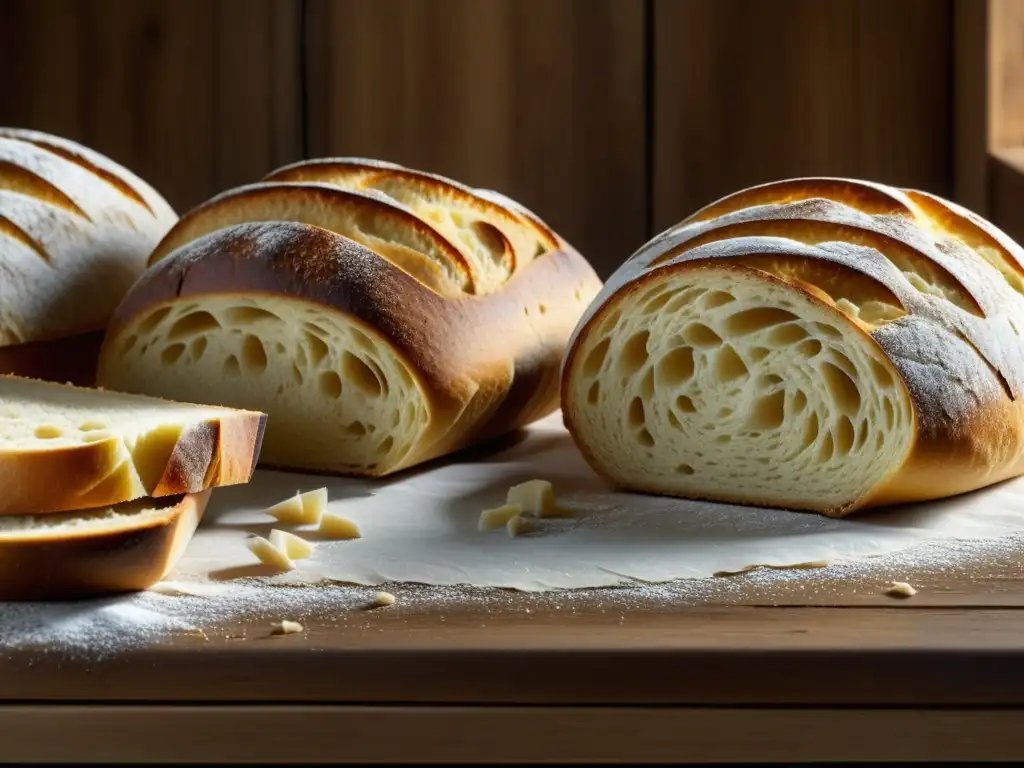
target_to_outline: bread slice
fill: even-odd
[[[200,493],[156,499],[141,499],[110,507],[44,515],[0,516],[0,600],[64,600],[99,596],[105,594],[143,590],[163,579],[173,568],[186,548],[205,511],[210,491]]]
[[[563,415],[578,445],[596,470],[633,490],[723,501],[811,510],[837,516],[868,507],[938,498],[976,489],[1024,473],[1024,264],[1021,249],[994,227],[957,206],[925,193],[845,179],[796,179],[755,187],[717,201],[643,247],[613,275],[576,328],[563,368]]]
[[[101,331],[122,297],[145,268],[148,254],[178,219],[173,210],[149,185],[115,162],[76,143],[36,131],[0,127],[0,263],[4,275],[0,287],[0,347],[57,340]],[[48,356],[43,371],[48,379],[61,380],[69,376],[91,384],[90,366],[67,366],[64,354]],[[34,371],[19,367],[17,354],[8,360],[0,356],[0,372],[26,374]]]
[[[142,498],[195,493],[213,487],[248,482],[258,458],[266,416],[262,413],[194,405],[0,375],[0,515],[46,514],[111,505]]]
[[[278,468],[375,476],[393,473],[527,424],[557,409],[559,368],[566,341],[600,283],[590,264],[527,209],[494,192],[477,192],[451,180],[374,161],[335,159],[301,163],[271,174],[269,181],[228,192],[186,214],[154,252],[151,266],[116,311],[103,344],[97,380],[107,388],[260,410],[270,414],[261,462]]]

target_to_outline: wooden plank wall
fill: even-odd
[[[588,256],[605,275],[649,236],[723,193],[773,178],[809,174],[852,175],[954,193],[954,0],[344,0],[0,0],[0,70],[8,74],[0,104],[0,123],[38,128],[83,141],[131,167],[160,189],[179,211],[302,155],[351,154],[386,158],[503,191],[531,206]]]

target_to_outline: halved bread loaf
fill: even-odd
[[[210,492],[158,499],[142,499],[110,507],[44,515],[0,516],[0,600],[66,600],[123,592],[144,590],[163,579],[173,568],[185,550],[205,511]]]
[[[92,383],[102,331],[117,304],[144,269],[149,253],[178,218],[162,197],[137,176],[103,156],[73,142],[34,131],[0,128],[0,270],[0,372],[42,377],[53,380]]]
[[[194,405],[0,375],[0,516],[54,513],[116,504],[144,497],[157,497],[194,493],[213,487],[249,482],[258,458],[266,416],[262,413]]]
[[[527,210],[441,178],[367,161],[333,160],[296,165],[271,175],[296,181],[270,181],[227,192],[184,216],[152,255],[152,265],[116,311],[102,350],[98,381],[109,388],[261,410],[270,414],[261,461],[274,467],[378,476],[406,468],[526,424],[557,409],[559,365],[569,334],[601,283],[587,262]]]
[[[811,510],[837,516],[865,507],[930,499],[966,492],[1024,473],[1024,252],[995,227],[960,207],[926,193],[849,180],[823,178],[790,180],[745,190],[708,206],[644,246],[614,274],[576,328],[563,369],[564,421],[590,463],[601,473],[634,490],[706,499]]]

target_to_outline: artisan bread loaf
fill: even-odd
[[[148,184],[108,158],[70,141],[34,131],[0,128],[0,270],[0,372],[91,384],[102,332],[115,307],[146,266],[147,256],[177,219],[173,210]]]
[[[930,194],[853,180],[815,178],[789,180],[745,190],[709,205],[640,249],[616,272],[584,315],[569,345],[563,371],[563,412],[566,425],[593,468],[627,488],[653,493],[808,510],[839,516],[867,507],[931,499],[970,491],[1024,473],[1024,295],[1024,251],[995,227],[961,207]]]
[[[193,405],[0,375],[0,516],[51,513],[111,505],[142,498],[195,493],[212,487],[249,482],[258,457],[266,417],[263,413]]]
[[[279,468],[383,476],[532,422],[558,408],[558,372],[567,339],[601,283],[587,262],[530,212],[495,193],[475,191],[452,181],[383,163],[345,159],[302,163],[271,174],[271,180],[229,191],[184,216],[152,254],[152,264],[115,313],[102,349],[98,381],[112,389],[264,410],[269,416],[261,461]]]
[[[0,600],[64,600],[146,589],[164,578],[179,560],[197,527],[206,508],[210,490],[197,494],[138,500],[110,507],[42,515],[0,516]]]

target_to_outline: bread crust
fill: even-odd
[[[277,222],[240,225],[211,234],[176,250],[149,269],[116,310],[101,352],[99,382],[116,382],[118,335],[136,318],[170,302],[210,296],[271,294],[311,302],[367,325],[384,338],[413,371],[432,411],[429,432],[422,442],[427,448],[404,464],[418,463],[519,427],[555,410],[558,405],[558,372],[564,345],[584,305],[601,285],[590,265],[569,244],[540,256],[516,272],[499,292],[451,298],[438,294],[369,249],[339,235],[303,224]]]
[[[0,259],[4,266],[4,280],[0,288],[0,354],[7,348],[81,336],[102,331],[111,312],[145,266],[147,255],[178,218],[172,209],[154,189],[126,169],[102,155],[76,143],[36,131],[0,128]],[[87,384],[89,360],[76,361],[79,375],[68,376],[68,365],[61,354],[35,356],[31,348],[10,354],[32,359],[28,371],[7,366],[8,371],[27,373],[51,380],[68,380]]]
[[[848,179],[793,179],[745,190],[710,204],[643,246],[610,278],[581,321],[568,346],[563,369],[564,419],[583,453],[594,464],[571,413],[584,405],[572,400],[571,383],[577,350],[621,297],[687,269],[751,269],[756,258],[768,258],[788,269],[790,277],[762,271],[758,279],[783,284],[833,312],[846,325],[860,330],[885,354],[914,408],[914,438],[906,457],[864,497],[824,513],[840,516],[859,509],[947,497],[971,491],[1024,474],[1024,319],[1024,296],[1015,276],[1023,273],[1020,248],[990,223],[934,195]],[[871,323],[840,312],[830,297],[809,291],[793,275],[800,261],[825,266],[837,276],[850,269],[876,284],[876,296],[894,298],[898,316]],[[907,275],[920,265],[931,270],[920,283],[909,282]],[[725,488],[713,500],[734,501]]]
[[[112,505],[146,496],[161,497],[200,492],[212,487],[247,483],[250,479],[261,447],[266,414],[250,411],[225,409],[222,415],[187,425],[178,433],[160,433],[147,448],[146,476],[140,476],[120,436],[75,445],[34,450],[0,450],[0,515],[45,514]],[[4,380],[15,377],[0,376],[0,387]],[[43,386],[59,386],[48,382],[39,382]]]
[[[160,505],[162,514],[149,516],[137,523],[126,521],[110,529],[54,532],[38,528],[15,533],[0,532],[0,600],[71,600],[110,594],[144,590],[163,579],[173,568],[188,544],[206,509],[210,491],[170,498]]]

